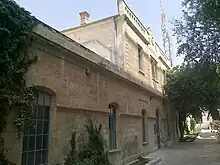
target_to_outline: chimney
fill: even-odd
[[[83,25],[88,23],[89,21],[90,14],[86,11],[79,13],[81,21],[80,24]]]

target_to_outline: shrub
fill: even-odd
[[[85,146],[83,150],[79,151],[76,148],[76,144],[75,140],[76,134],[77,133],[73,132],[70,144],[71,145],[71,149],[69,152],[64,164],[67,165],[110,165],[110,162],[109,164],[107,153],[104,148],[103,140],[101,134],[102,125],[101,124],[97,127],[95,124],[94,126],[91,120],[90,120],[88,125],[86,125],[86,127],[88,134],[88,142]]]
[[[190,130],[193,134],[195,132],[196,122],[194,118],[191,118],[190,121]]]
[[[30,33],[32,32],[32,28],[36,25],[36,19],[32,17],[30,13],[23,8],[16,4],[15,0],[0,0],[0,141],[0,165],[7,165],[11,164],[7,159],[4,146],[4,140],[2,134],[5,131],[7,123],[7,118],[12,109],[16,109],[19,115],[16,116],[16,120],[13,122],[18,130],[18,136],[22,135],[25,120],[29,120],[31,116],[26,115],[31,109],[32,101],[34,97],[34,89],[26,87],[25,76],[28,70],[32,63],[36,62],[36,57],[32,56],[28,54],[28,48],[31,43],[31,38]]]

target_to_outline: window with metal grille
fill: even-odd
[[[25,123],[24,130],[23,142],[22,157],[22,165],[47,165],[48,161],[48,150],[49,130],[49,116],[51,101],[51,96],[44,92],[38,92],[37,98],[36,98],[34,107],[33,108],[33,116],[32,120],[33,126],[28,126],[30,125],[29,123]]]
[[[143,109],[141,112],[142,114],[142,140],[143,142],[147,142],[147,130],[148,132],[146,125],[146,110]]]
[[[117,143],[116,140],[117,142],[116,135],[116,106],[111,104],[109,106],[109,148],[110,150],[118,148],[117,147]]]

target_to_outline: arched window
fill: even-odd
[[[110,104],[108,108],[109,108],[109,147],[110,151],[112,149],[116,149],[117,147],[116,131],[116,110],[117,106],[114,104]]]
[[[32,120],[33,126],[29,127],[29,123],[25,123],[24,130],[22,156],[22,165],[46,165],[48,162],[48,150],[49,130],[49,114],[51,103],[51,96],[44,92],[38,92],[37,96],[34,102],[33,112],[33,116]]]
[[[142,112],[142,140],[143,142],[147,142],[147,132],[148,132],[146,124],[147,124],[146,119],[147,118],[146,114],[146,110],[142,109],[141,114]]]

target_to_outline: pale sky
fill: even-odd
[[[30,12],[37,18],[56,29],[61,30],[76,26],[78,26],[80,21],[79,18],[79,13],[82,11],[87,11],[91,14],[90,19],[91,21],[96,20],[113,15],[117,13],[117,0],[15,0],[19,5],[23,7]],[[145,26],[150,26],[157,41],[162,49],[162,42],[160,26],[161,26],[161,19],[160,0],[125,0],[129,6],[142,22]],[[163,0],[165,10],[166,10],[167,21],[171,21],[174,18],[180,18],[181,14],[181,0]],[[173,61],[174,65],[182,63],[182,58],[175,55],[176,49],[176,42],[175,37],[172,37],[173,49]],[[171,36],[172,33],[172,25],[168,22],[167,25]]]

